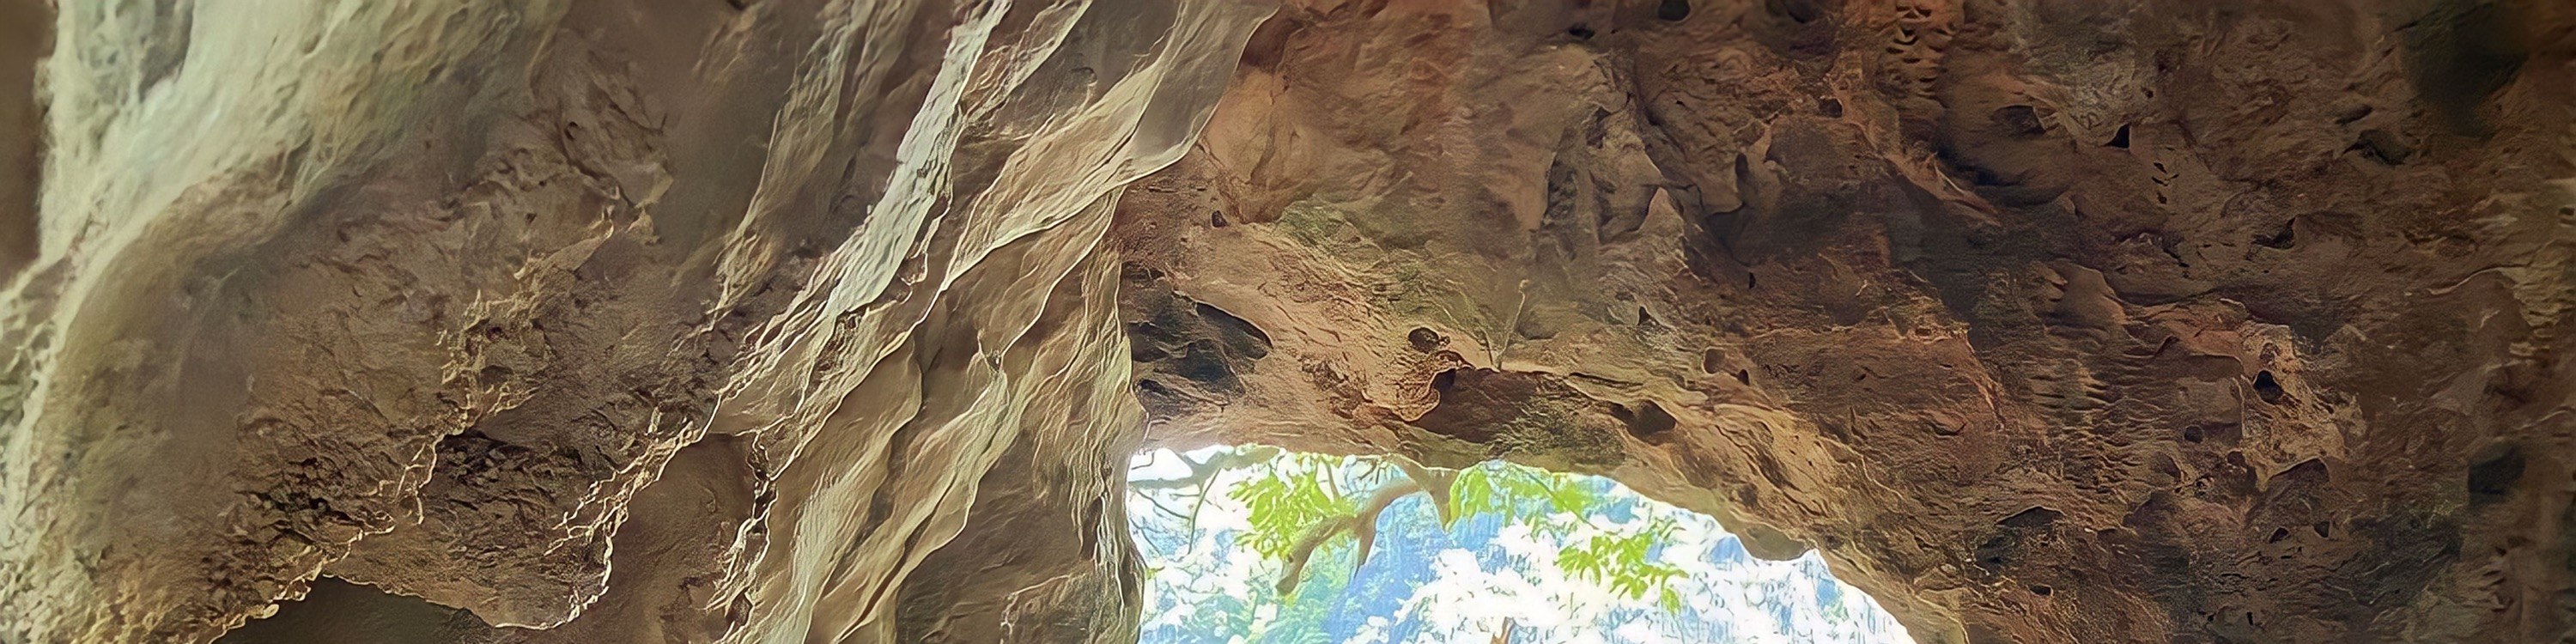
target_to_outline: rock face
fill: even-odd
[[[2576,365],[2576,77],[2576,7],[2552,0],[1671,0],[917,1],[373,2],[311,7],[5,0],[0,16],[54,14],[51,31],[0,45],[0,457],[0,641],[206,641],[318,586],[317,597],[238,634],[261,641],[335,641],[326,608],[418,641],[1132,642],[1137,587],[1119,479],[1137,446],[1265,441],[1306,450],[1403,453],[1443,466],[1496,457],[1596,474],[1717,517],[1770,557],[1816,548],[1927,641],[2550,641],[2576,635]],[[15,165],[42,155],[42,189]]]
[[[553,630],[494,630],[493,639],[580,641],[872,641],[1115,640],[1134,627],[1121,497],[1111,480],[1142,428],[1115,315],[1118,262],[1100,249],[1119,187],[1180,156],[1224,88],[1243,41],[1272,7],[1232,2],[507,2],[282,6],[65,3],[46,66],[47,160],[35,255],[12,274],[0,334],[12,349],[0,378],[3,641],[208,641],[325,575],[470,611],[486,623]],[[1024,553],[1001,535],[1045,528],[1053,549]],[[954,574],[988,560],[1012,574]]]
[[[1597,473],[1721,518],[1774,557],[1821,547],[1840,577],[1872,592],[1925,641],[2556,641],[2576,626],[2571,560],[2571,303],[2576,7],[2547,2],[1680,2],[1308,3],[1285,8],[1252,40],[1234,86],[1193,154],[1127,193],[1115,237],[1127,258],[1141,395],[1162,441],[1269,440],[1320,449],[1408,452],[1455,462],[1496,456]],[[1262,351],[1245,351],[1235,327],[1257,329]]]

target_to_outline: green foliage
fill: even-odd
[[[1271,559],[1281,558],[1311,525],[1353,512],[1356,501],[1344,492],[1368,478],[1350,476],[1351,460],[1247,445],[1234,453],[1252,454],[1258,460],[1228,466],[1245,468],[1243,480],[1221,493],[1245,505],[1254,529],[1236,534],[1239,543]],[[1196,590],[1206,601],[1181,621],[1185,632],[1224,634],[1247,644],[1324,644],[1325,623],[1342,607],[1337,603],[1356,568],[1346,537],[1322,548],[1313,561],[1302,591],[1292,596],[1281,596],[1267,584],[1252,584],[1247,595],[1232,595],[1205,588]],[[1276,607],[1276,612],[1264,619],[1260,607]]]
[[[1500,514],[1507,523],[1520,523],[1526,518],[1515,499],[1530,498],[1546,498],[1559,511],[1584,507],[1580,499],[1569,495],[1555,493],[1542,475],[1525,469],[1480,465],[1461,472],[1453,490],[1453,498],[1463,518],[1486,514]]]
[[[1498,462],[1487,462],[1460,472],[1450,492],[1460,517],[1496,514],[1508,525],[1518,525],[1535,533],[1563,540],[1589,529],[1589,535],[1558,551],[1558,564],[1575,576],[1597,582],[1630,600],[1654,595],[1668,609],[1678,609],[1680,599],[1665,589],[1682,569],[1658,562],[1654,553],[1676,528],[1669,519],[1656,518],[1639,525],[1596,523],[1618,500],[1608,497],[1609,484]],[[1253,529],[1237,535],[1241,543],[1266,557],[1284,560],[1297,540],[1314,526],[1350,515],[1367,492],[1398,479],[1393,469],[1369,459],[1350,459],[1291,453],[1257,466],[1262,469],[1230,494],[1246,506]],[[1349,558],[1347,548],[1331,548],[1335,552],[1318,554],[1314,563],[1342,570],[1337,576],[1321,568],[1307,578],[1347,576],[1348,566],[1327,563]],[[1528,499],[1545,500],[1545,511],[1529,508]],[[1327,546],[1344,545],[1350,537],[1340,535]]]
[[[1628,599],[1642,599],[1649,591],[1667,588],[1670,581],[1682,573],[1679,568],[1653,561],[1652,549],[1670,530],[1669,526],[1651,526],[1646,530],[1623,534],[1597,534],[1586,540],[1560,550],[1558,563],[1572,574],[1599,582]],[[1667,594],[1658,600],[1668,605],[1679,602],[1677,597]]]
[[[1354,612],[1381,611],[1389,600],[1410,594],[1388,623],[1372,620],[1357,633],[1380,640],[1414,626],[1473,638],[1436,641],[1485,641],[1485,618],[1457,611],[1493,597],[1526,597],[1527,591],[1569,602],[1558,609],[1575,620],[1550,634],[1602,633],[1639,617],[1674,626],[1721,620],[1745,610],[1802,610],[1797,629],[1782,621],[1782,641],[1901,641],[1901,631],[1864,595],[1846,590],[1813,605],[1801,605],[1800,579],[1831,580],[1812,567],[1791,575],[1775,565],[1720,566],[1735,589],[1716,593],[1712,611],[1693,611],[1682,595],[1717,588],[1682,571],[1700,570],[1702,550],[1670,551],[1665,544],[1687,538],[1696,546],[1715,527],[1704,519],[1658,505],[1605,480],[1491,462],[1459,470],[1430,470],[1406,461],[1285,453],[1275,448],[1244,446],[1182,453],[1157,452],[1130,472],[1137,520],[1136,539],[1154,573],[1147,588],[1147,641],[1306,644],[1346,629]],[[1342,529],[1360,505],[1402,498],[1381,522],[1388,549],[1363,564],[1348,530]],[[1451,501],[1435,524],[1431,499],[1406,498],[1420,481],[1431,481]],[[1441,580],[1517,574],[1529,587],[1502,576],[1497,584],[1421,583],[1426,571]],[[1287,575],[1284,565],[1299,548],[1314,548],[1301,575]],[[1471,548],[1474,571],[1453,570],[1449,547]],[[1378,561],[1443,552],[1443,561],[1388,561],[1396,568],[1377,572]],[[1799,631],[1818,618],[1832,633]],[[1424,531],[1456,530],[1447,544]],[[1278,582],[1292,578],[1300,583],[1283,591]],[[1201,526],[1202,515],[1221,527]],[[1341,535],[1318,542],[1315,534]]]
[[[1590,520],[1604,513],[1611,500],[1605,495],[1607,484],[1590,484],[1575,477],[1500,463],[1486,463],[1462,472],[1454,493],[1464,515],[1500,513],[1506,522],[1557,538],[1571,537],[1579,528],[1590,527],[1595,533],[1558,551],[1558,564],[1573,575],[1600,583],[1629,599],[1640,599],[1665,586],[1683,572],[1677,567],[1656,562],[1653,554],[1674,528],[1669,519],[1652,519],[1641,530],[1599,525]],[[1516,499],[1545,498],[1551,512],[1534,514],[1521,511]],[[1679,598],[1667,592],[1657,598],[1669,608],[1677,606]]]
[[[1306,530],[1316,525],[1352,513],[1356,501],[1342,494],[1339,477],[1343,468],[1342,459],[1306,453],[1285,453],[1258,466],[1262,471],[1231,491],[1229,495],[1247,508],[1253,529],[1238,535],[1241,543],[1268,558],[1283,559]]]

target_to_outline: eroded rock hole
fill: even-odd
[[[1099,531],[1106,499],[1093,499],[1084,514],[1084,521],[1081,525],[1082,546],[1078,555],[1085,559],[1091,559],[1097,556]]]
[[[1765,7],[1771,14],[1787,18],[1798,24],[1812,23],[1823,15],[1823,11],[1814,0],[1765,0]]]
[[[1633,437],[1651,444],[1661,445],[1671,441],[1673,431],[1678,423],[1676,418],[1653,401],[1644,401],[1632,406],[1613,403],[1609,407],[1611,414],[1625,425],[1629,434]]]
[[[1996,123],[2010,133],[2025,137],[2043,135],[2047,129],[2035,107],[2027,105],[2011,105],[1996,109],[1992,116]]]
[[[2517,447],[2505,446],[2491,449],[2479,456],[2469,470],[2467,482],[2467,490],[2473,502],[2492,502],[2502,500],[2510,495],[2521,478],[2526,467],[2523,455]]]
[[[1427,353],[1438,349],[1446,343],[1447,339],[1437,332],[1426,327],[1416,327],[1407,334],[1407,340],[1411,347],[1417,351]]]
[[[1667,21],[1680,21],[1686,19],[1692,11],[1691,3],[1687,0],[1662,0],[1657,7],[1656,14],[1659,19]]]
[[[2271,404],[2279,404],[2286,396],[2286,391],[2277,381],[2270,370],[2258,371],[2252,387],[2263,402]]]
[[[2383,129],[2371,129],[2363,132],[2351,149],[2360,153],[2384,165],[2393,166],[2404,164],[2414,154],[2414,147],[2396,134]]]
[[[2030,529],[2044,528],[2052,524],[2064,515],[2061,512],[2044,507],[2035,506],[2002,520],[1998,524],[2008,527]]]
[[[341,644],[361,642],[387,644],[447,644],[455,642],[487,641],[501,630],[485,624],[466,611],[437,605],[421,599],[391,593],[325,576],[310,583],[312,588],[302,599],[282,603],[276,615],[253,620],[215,640],[219,644]]]
[[[2296,220],[2292,219],[2284,222],[2276,232],[2268,235],[2258,235],[2253,242],[2259,246],[2277,249],[2290,249],[2296,245]]]
[[[1715,641],[1904,642],[1911,639],[1874,600],[1835,580],[1814,551],[1783,561],[1763,561],[1709,517],[1648,499],[1610,480],[1491,461],[1450,469],[1392,457],[1344,457],[1295,452],[1264,446],[1218,446],[1186,452],[1158,449],[1141,453],[1130,463],[1130,526],[1150,577],[1145,580],[1140,642],[1151,644],[1214,642],[1652,642]]]

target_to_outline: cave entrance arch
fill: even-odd
[[[1458,469],[1426,467],[1400,456],[1330,456],[1261,445],[1215,446],[1182,451],[1152,447],[1137,454],[1129,470],[1129,524],[1146,568],[1139,640],[1145,644],[1230,641],[1435,642],[1688,641],[1912,642],[1904,630],[1875,600],[1836,580],[1813,550],[1785,562],[1757,558],[1712,518],[1648,498],[1604,477],[1559,473],[1494,459]]]

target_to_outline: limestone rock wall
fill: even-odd
[[[1127,192],[1113,237],[1129,264],[1129,321],[1151,441],[1175,445],[1254,439],[1328,451],[1398,451],[1453,464],[1494,457],[1611,475],[1644,492],[1717,516],[1767,557],[1820,548],[1839,577],[1871,592],[1926,642],[2556,641],[2576,633],[2570,364],[2571,250],[2576,250],[2576,9],[2562,2],[1822,0],[1490,3],[1294,1],[1254,36],[1234,86],[1193,154]]]
[[[349,3],[0,1],[11,32],[0,47],[0,549],[0,642],[205,641],[317,588],[227,641],[332,641],[356,623],[387,642],[1132,642],[1137,588],[1118,479],[1135,446],[1259,441],[1313,450],[1404,453],[1443,466],[1496,457],[1598,474],[1719,518],[1767,557],[1815,548],[1928,641],[2555,641],[2576,629],[2576,443],[2565,320],[2576,300],[2576,7],[2547,0],[1295,0],[1282,7],[1238,0],[583,0]]]
[[[299,594],[320,574],[471,611],[484,623],[552,630],[484,630],[474,638],[577,641],[921,641],[909,629],[985,642],[997,630],[1025,640],[1113,641],[1134,625],[1122,508],[1104,473],[1133,449],[1138,423],[1114,315],[1116,262],[1099,247],[1119,187],[1177,158],[1213,106],[1245,38],[1271,7],[1243,2],[510,2],[62,3],[42,75],[46,160],[39,214],[12,213],[7,230],[35,233],[0,303],[0,574],[0,641],[204,641]],[[922,568],[925,561],[992,560],[1001,546],[959,536],[979,499],[1065,520],[1034,525],[1070,546],[988,565],[1022,572],[980,580]]]

